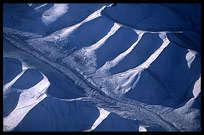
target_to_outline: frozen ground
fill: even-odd
[[[143,132],[150,131],[201,131],[201,125],[201,28],[201,4],[116,4],[114,7],[107,3],[105,4],[3,4],[3,131],[82,131],[86,132],[97,131],[139,131]]]

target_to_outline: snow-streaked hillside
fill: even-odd
[[[116,4],[114,7],[107,3],[105,4],[3,4],[3,57],[3,131],[82,131],[86,132],[95,131],[201,131],[201,89],[200,85],[201,79],[201,8],[200,4]]]

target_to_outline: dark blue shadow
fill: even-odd
[[[13,84],[12,88],[21,89],[28,89],[34,86],[40,82],[43,78],[42,74],[38,71],[33,69],[27,69],[21,77]]]
[[[65,45],[61,48],[63,48],[63,50],[70,49],[70,47],[74,47],[78,49],[82,48],[83,47],[91,46],[92,45],[98,41],[102,38],[109,32],[112,27],[114,23],[115,22],[113,22],[102,16],[88,22],[87,22],[82,25],[72,33],[69,35],[69,39],[67,40]]]
[[[101,67],[101,66],[105,64],[105,62],[110,61],[117,57],[117,56],[125,51],[138,39],[138,35],[133,31],[127,28],[122,27],[120,28],[119,28],[117,32],[109,38],[107,40],[100,48],[96,50],[97,64],[97,69]]]
[[[87,3],[82,3],[84,4],[76,3],[72,3],[68,5],[68,12],[63,15],[64,16],[59,17],[56,21],[52,23],[48,26],[49,28],[46,34],[47,35],[51,34],[51,33],[56,31],[57,30],[67,27],[71,26],[80,22],[87,18],[88,16],[106,4]],[[49,3],[48,5],[50,5]]]
[[[21,61],[17,60],[18,59],[4,57],[3,60],[3,85],[7,84],[9,82],[15,78],[22,70],[22,65]]]
[[[162,43],[162,40],[160,39],[158,34],[146,33],[145,33],[142,38],[131,52],[122,60],[114,67],[110,69],[111,74],[115,74],[126,71],[126,70],[134,68],[138,66],[144,62],[160,47]]]
[[[108,117],[104,120],[102,122],[94,131],[98,131],[97,132],[101,131],[105,131],[105,132],[109,131],[113,132],[115,131],[120,132],[120,131],[124,132],[131,131],[138,131],[139,127],[139,122],[136,120],[132,120],[123,118],[114,113],[110,113]]]
[[[13,131],[81,131],[89,129],[98,117],[99,116],[99,112],[97,108],[92,104],[88,102],[81,101],[77,101],[67,102],[54,99],[53,99],[49,97],[47,98],[46,98],[37,105],[31,110],[30,111],[19,124]]]
[[[185,49],[180,47],[173,43],[170,43],[168,47],[164,49],[164,50],[160,55],[150,66],[147,70],[148,72],[144,71],[141,75],[140,82],[139,80],[138,84],[127,93],[126,94],[127,97],[135,100],[149,104],[156,104],[174,108],[176,108],[181,104],[188,101],[186,101],[186,97],[192,97],[192,89],[195,82],[199,77],[201,69],[200,62],[199,60],[194,60],[190,70],[187,65],[186,54],[189,52]],[[140,87],[140,84],[144,84],[142,85]],[[144,85],[145,83],[146,81],[146,85]]]

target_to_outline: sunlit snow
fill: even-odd
[[[133,131],[137,132],[166,131],[201,131],[201,28],[201,5],[197,3],[176,4],[172,3],[149,4],[141,3],[67,3],[26,3],[16,4],[8,3],[3,5],[3,131],[78,131],[82,132],[113,131]]]

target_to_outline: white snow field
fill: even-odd
[[[79,4],[74,3],[54,4],[49,3],[39,4],[8,4],[3,4],[3,131],[76,131],[80,132],[105,131],[134,131],[138,132],[161,131],[201,131],[201,4],[150,4],[130,3],[132,4],[119,3],[111,7],[109,3]]]

